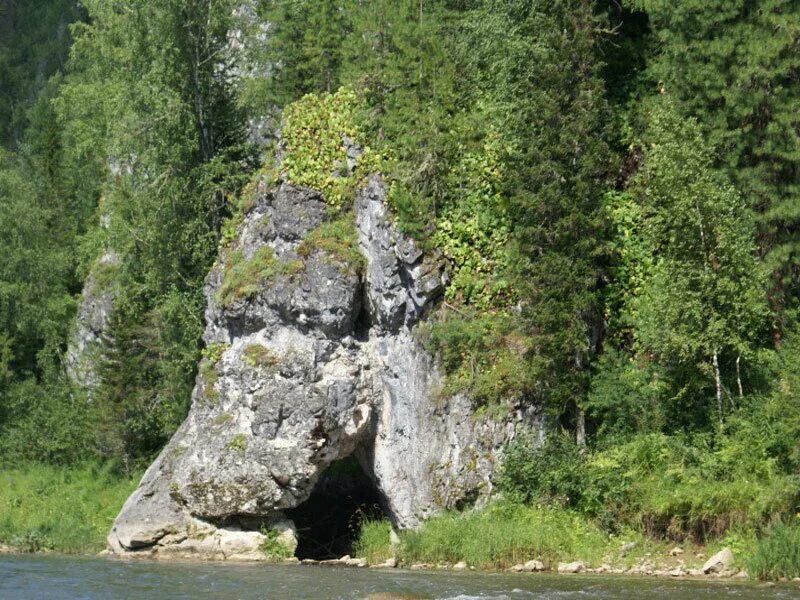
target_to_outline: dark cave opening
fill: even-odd
[[[358,537],[362,521],[366,518],[382,518],[384,514],[379,491],[353,456],[333,462],[321,475],[308,500],[286,513],[294,522],[297,529],[298,545],[295,556],[300,559],[326,560],[353,554],[353,547]]]

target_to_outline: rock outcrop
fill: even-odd
[[[432,357],[418,342],[415,330],[442,294],[446,279],[443,260],[426,254],[392,225],[381,180],[376,176],[356,195],[355,212],[357,243],[364,264],[353,264],[325,244],[308,242],[328,217],[323,197],[316,192],[283,184],[270,188],[262,184],[232,246],[225,251],[207,278],[206,344],[212,350],[200,370],[189,416],[144,477],[137,491],[127,500],[108,537],[112,552],[232,558],[257,556],[265,525],[289,540],[293,527],[285,513],[307,500],[321,474],[335,460],[354,455],[380,492],[385,512],[399,528],[413,527],[437,510],[486,496],[499,450],[521,422],[538,418],[520,408],[510,411],[506,419],[476,418],[470,400],[463,396],[440,398],[441,378]],[[234,282],[235,275],[251,271],[259,274],[259,281]],[[249,547],[241,541],[250,533]],[[260,269],[247,268],[260,260]]]
[[[75,326],[67,350],[65,363],[68,376],[77,385],[90,392],[98,384],[97,365],[102,346],[102,339],[112,313],[116,294],[111,278],[113,272],[119,264],[120,259],[117,253],[109,249],[103,253],[85,282],[76,317]]]

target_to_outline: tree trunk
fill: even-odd
[[[585,411],[579,407],[578,411],[576,431],[576,443],[582,453],[586,450],[586,418]]]
[[[739,399],[743,398],[743,388],[741,379],[740,368],[740,358],[742,357],[738,354],[736,361],[737,385],[738,383]]]
[[[717,350],[715,349],[713,353],[713,364],[715,376],[717,409],[720,424],[722,424],[723,417],[722,398],[722,384]]]

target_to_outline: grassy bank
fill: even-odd
[[[139,477],[121,478],[100,467],[92,466],[68,468],[39,465],[0,469],[0,545],[7,545],[25,551],[51,550],[66,553],[93,553],[105,548],[105,537],[117,513],[138,482]]]
[[[666,538],[657,538],[632,530],[613,535],[603,530],[592,520],[573,511],[557,508],[498,502],[482,510],[445,514],[431,519],[418,531],[400,532],[400,543],[393,550],[389,535],[390,527],[387,521],[375,521],[364,524],[356,549],[357,555],[376,565],[394,554],[401,566],[424,563],[430,565],[452,565],[462,561],[478,569],[501,570],[534,559],[542,561],[546,568],[555,570],[560,562],[582,561],[589,567],[609,566],[615,569],[629,569],[640,566],[658,571],[699,569],[708,558],[724,547],[732,548],[736,562],[735,568],[747,570],[752,578],[769,579],[800,577],[800,524],[776,525],[760,537],[743,530],[731,530],[726,535],[698,544],[685,540],[679,543]]]

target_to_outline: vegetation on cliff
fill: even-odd
[[[445,393],[467,391],[478,409],[500,412],[518,401],[546,406],[552,434],[541,448],[524,439],[509,449],[497,484],[522,507],[508,518],[528,523],[524,506],[577,514],[602,537],[626,531],[678,541],[765,537],[752,561],[755,574],[793,573],[773,557],[798,546],[793,518],[800,505],[800,332],[797,320],[800,296],[800,130],[796,108],[800,99],[800,6],[784,0],[531,1],[255,0],[255,20],[270,24],[270,35],[247,50],[248,68],[230,47],[231,33],[243,27],[235,0],[127,0],[123,11],[100,0],[3,3],[0,18],[0,245],[0,459],[4,464],[109,462],[117,470],[132,473],[156,454],[185,416],[202,352],[203,281],[221,246],[228,244],[262,158],[246,129],[259,119],[270,132],[282,126],[286,179],[323,191],[335,217],[303,243],[308,252],[318,248],[357,269],[360,264],[347,211],[355,188],[375,168],[385,173],[396,223],[428,249],[439,248],[451,264],[451,284],[424,337],[447,373]],[[63,363],[83,280],[107,247],[125,258],[104,276],[115,291],[114,310],[104,336],[96,390],[74,390]],[[281,267],[265,254],[247,260],[232,254],[221,302],[248,295]],[[411,555],[423,557],[452,542],[432,524],[427,538],[407,538]],[[454,526],[491,529],[499,511]],[[346,145],[357,143],[365,154],[353,171]]]

